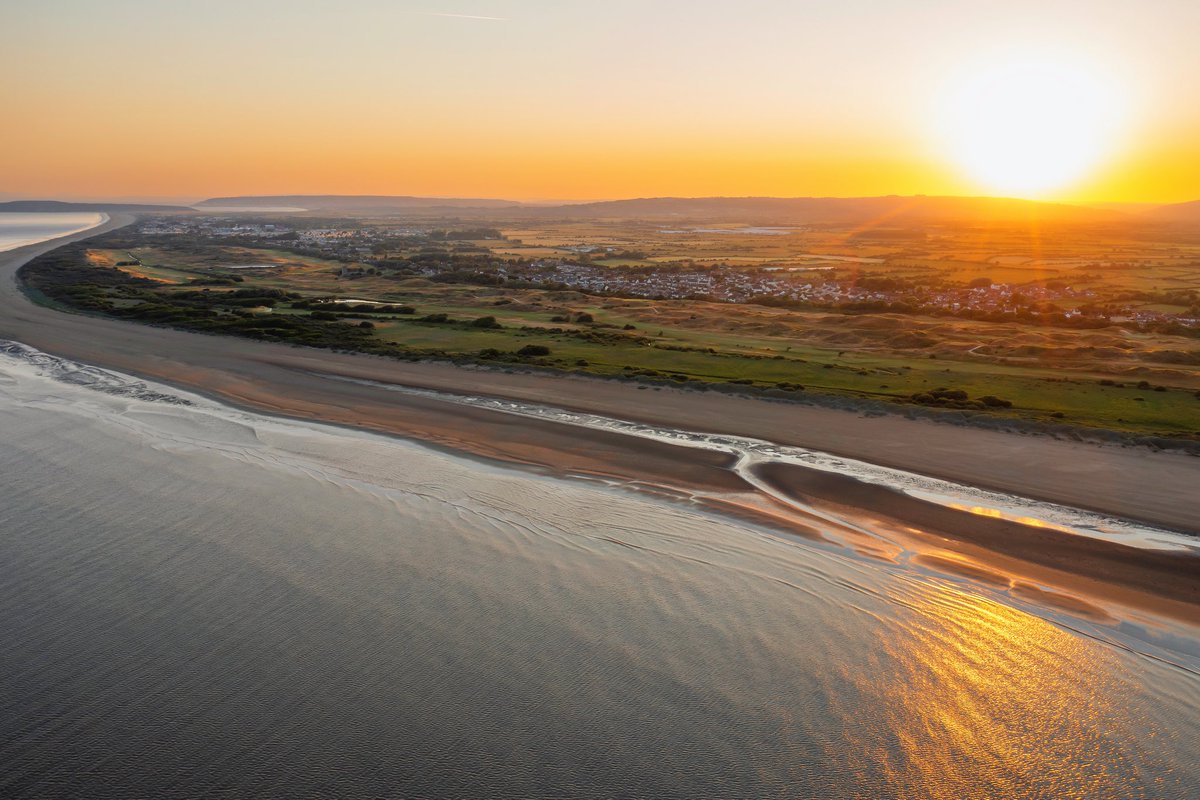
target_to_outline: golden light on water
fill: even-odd
[[[887,641],[888,662],[877,664],[880,673],[845,671],[841,677],[857,684],[864,701],[883,702],[887,725],[876,726],[847,725],[848,751],[862,753],[864,765],[882,766],[889,782],[889,796],[943,798],[1023,796],[1121,798],[1121,781],[1114,778],[1137,768],[1117,745],[1121,732],[1147,724],[1129,719],[1122,704],[1129,691],[1120,678],[1124,670],[1112,654],[1037,617],[947,586],[927,585],[901,600],[915,612],[907,635]],[[841,712],[853,720],[857,710],[845,707]],[[1154,730],[1141,730],[1153,739]]]

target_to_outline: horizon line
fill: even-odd
[[[892,193],[849,195],[685,195],[679,194],[637,195],[584,199],[511,198],[457,195],[306,192],[216,195],[201,198],[124,195],[108,197],[59,195],[53,197],[0,194],[0,204],[27,202],[58,202],[65,203],[166,205],[192,207],[217,200],[240,200],[254,198],[314,198],[389,198],[426,200],[500,202],[524,206],[564,206],[649,200],[859,200],[893,198],[906,199],[926,198],[945,199],[999,200],[1082,207],[1106,206],[1111,207],[1164,206],[1200,202],[1200,197],[1193,200],[1141,200],[1137,201],[1046,199],[1005,195],[965,194]]]

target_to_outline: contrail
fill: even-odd
[[[413,13],[430,16],[466,19],[497,21],[508,21],[508,18],[488,16],[462,14],[454,13],[430,12],[424,12],[418,11]]]

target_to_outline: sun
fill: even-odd
[[[1114,149],[1122,116],[1120,93],[1114,83],[1086,64],[1042,59],[1017,59],[954,76],[942,99],[937,119],[941,143],[948,156],[974,181],[989,191],[1033,198],[1082,180]]]

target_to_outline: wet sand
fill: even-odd
[[[550,470],[701,491],[751,491],[724,454],[455,404],[334,378],[345,377],[466,394],[509,398],[668,427],[744,436],[804,447],[980,487],[1091,510],[1188,532],[1200,532],[1200,457],[945,425],[895,416],[865,417],[853,412],[668,388],[648,389],[629,384],[578,377],[496,372],[436,363],[414,363],[197,334],[61,312],[33,305],[16,287],[15,272],[22,262],[69,239],[79,239],[129,221],[119,216],[95,231],[0,254],[0,336],[67,358],[167,383],[239,406],[295,418],[312,419],[415,438],[482,456]],[[1158,553],[1009,522],[973,517],[853,480],[833,481],[779,465],[762,475],[778,489],[847,510],[899,520],[929,537],[999,559],[1082,579],[1089,594],[1102,596],[1107,584],[1127,593],[1190,605],[1199,601],[1200,557]]]
[[[1022,582],[1031,579],[1103,600],[1114,600],[1184,620],[1194,620],[1200,600],[1200,555],[1187,555],[1172,551],[1153,551],[1092,538],[1050,527],[1041,527],[944,506],[881,485],[778,461],[754,467],[755,474],[781,494],[803,504],[881,522],[917,541],[912,550],[924,553],[923,560],[931,566],[993,584],[1010,585],[1027,596],[1039,590]],[[1057,602],[1078,604],[1075,598],[1065,597]],[[1043,593],[1037,596],[1040,602],[1055,601]],[[929,556],[931,546],[946,554]]]

